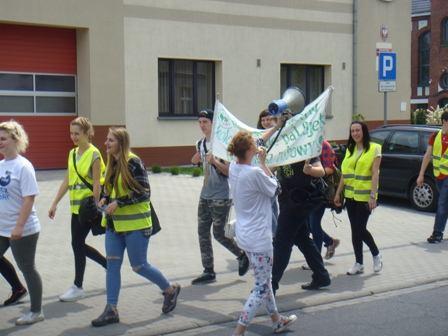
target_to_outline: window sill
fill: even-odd
[[[198,118],[198,116],[158,116],[157,119],[162,121],[169,120],[197,120]]]

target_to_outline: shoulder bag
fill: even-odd
[[[92,234],[96,235],[105,234],[105,228],[101,226],[102,216],[102,212],[98,209],[95,201],[93,196],[89,196],[81,200],[79,211],[79,220],[84,223],[89,223],[91,227]],[[76,151],[73,151],[73,162],[74,168],[78,176],[83,183],[93,192],[93,186],[80,175],[77,169],[76,160]]]

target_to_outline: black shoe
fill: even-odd
[[[165,315],[175,309],[177,303],[177,299],[181,289],[181,285],[176,284],[172,286],[175,288],[173,289],[172,293],[163,293],[164,297],[164,300],[162,308],[162,311]]]
[[[211,283],[216,281],[216,276],[214,272],[206,272],[204,271],[200,276],[192,280],[192,285],[200,284],[204,284]]]
[[[244,252],[237,258],[238,262],[238,272],[239,276],[244,276],[247,272],[249,268],[249,262],[248,258]]]
[[[331,280],[329,278],[324,281],[317,281],[313,280],[309,283],[302,285],[301,288],[305,290],[317,290],[323,287],[326,287],[330,285],[331,284]]]
[[[19,290],[13,290],[11,295],[8,299],[4,301],[3,305],[6,306],[11,305],[15,303],[19,302],[20,299],[27,295],[27,289],[25,288],[23,288]]]
[[[427,239],[428,243],[440,243],[443,239],[443,234],[439,232],[433,232],[431,236],[428,238]]]
[[[109,304],[107,304],[103,312],[98,318],[91,321],[92,326],[97,327],[101,327],[109,324],[118,323],[119,321],[119,317],[118,312],[116,308]]]

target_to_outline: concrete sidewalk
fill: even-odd
[[[236,320],[252,286],[253,279],[250,273],[244,277],[237,276],[237,260],[226,250],[215,243],[215,269],[217,273],[217,283],[203,286],[190,286],[191,279],[202,272],[197,235],[197,202],[202,179],[188,176],[150,175],[153,202],[161,221],[162,231],[150,240],[149,261],[156,266],[172,281],[178,282],[183,286],[176,310],[168,315],[161,315],[162,297],[158,288],[132,272],[127,259],[122,266],[122,288],[119,305],[121,323],[101,328],[92,328],[89,323],[102,312],[105,304],[105,271],[88,259],[84,283],[87,297],[75,303],[61,303],[57,298],[73,283],[74,265],[70,242],[70,217],[67,197],[61,201],[55,221],[49,220],[46,213],[65,172],[59,171],[37,172],[41,194],[37,200],[38,213],[43,227],[38,246],[37,265],[43,279],[44,291],[43,309],[46,317],[46,321],[27,327],[15,327],[14,320],[29,307],[29,301],[12,307],[0,308],[0,335],[159,335],[208,325]],[[344,274],[354,261],[350,233],[350,226],[345,212],[337,217],[342,220],[335,228],[331,213],[327,211],[322,224],[329,234],[342,240],[335,256],[327,265],[332,277],[332,286],[327,289],[315,292],[302,291],[300,285],[310,280],[311,272],[299,269],[305,261],[299,251],[295,250],[278,292],[277,303],[281,312],[389,291],[448,279],[448,245],[446,241],[436,245],[426,244],[426,238],[432,230],[433,214],[417,212],[407,207],[388,203],[375,210],[369,221],[369,227],[383,255],[384,269],[381,274],[373,275],[371,255],[365,250],[365,274],[358,276],[348,276]],[[88,243],[104,252],[104,237],[88,237]],[[0,288],[0,300],[7,298],[10,289],[4,280]],[[300,332],[300,319],[292,333]],[[194,335],[195,331],[189,331],[188,335]],[[9,251],[7,257],[13,259]]]

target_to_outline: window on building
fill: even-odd
[[[14,114],[18,113],[31,114],[76,114],[76,78],[72,75],[58,75],[26,73],[12,73],[0,72],[0,113],[5,114]]]
[[[447,107],[448,105],[448,98],[443,98],[439,100],[438,105],[441,107]]]
[[[441,31],[442,35],[441,38],[441,42],[442,46],[444,46],[448,47],[448,17],[447,17],[443,19],[441,25]]]
[[[448,90],[448,72],[445,72],[441,75],[439,83],[441,88],[444,90]]]
[[[429,73],[430,67],[430,47],[431,39],[430,32],[426,32],[419,36],[419,44],[418,48],[419,52],[419,81],[418,86],[429,86],[429,81],[430,77]]]
[[[324,90],[324,66],[316,65],[307,65],[285,64],[281,64],[281,95],[289,86],[296,86],[302,90],[305,96],[305,103],[308,104],[320,95]]]
[[[200,110],[207,108],[213,108],[215,100],[215,66],[214,62],[208,61],[181,60],[167,59],[159,59],[158,63],[159,95],[159,116],[176,117],[181,117],[196,116]]]

